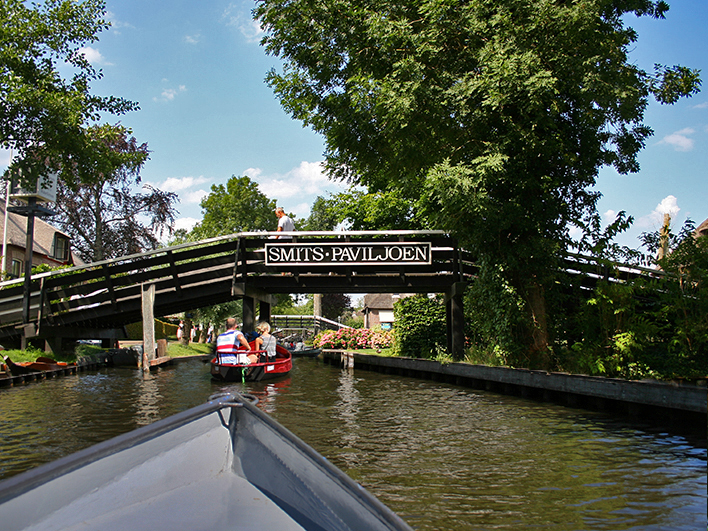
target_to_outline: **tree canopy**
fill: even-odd
[[[16,156],[9,171],[21,170],[26,179],[45,174],[47,170],[72,169],[61,176],[69,187],[76,187],[75,177],[96,178],[90,170],[95,161],[93,137],[86,126],[100,118],[101,113],[120,114],[138,108],[137,104],[114,96],[102,97],[90,93],[90,83],[100,78],[102,74],[91,66],[82,53],[82,48],[98,39],[98,34],[110,25],[105,19],[105,3],[101,0],[50,0],[29,4],[21,0],[1,0],[0,5],[0,121],[0,146],[6,149],[13,149]],[[71,77],[65,80],[59,70],[72,72]]]
[[[72,238],[72,246],[86,262],[100,261],[154,249],[160,245],[159,237],[166,231],[170,234],[177,213],[173,206],[177,199],[176,194],[159,190],[148,185],[143,186],[144,193],[137,193],[132,189],[141,182],[140,171],[149,154],[147,143],[139,144],[128,129],[122,126],[101,125],[89,127],[87,131],[96,151],[91,180],[76,179],[76,188],[69,187],[63,180],[59,181],[55,208],[61,215],[58,219],[58,225]]]
[[[246,176],[238,177],[233,175],[226,184],[212,185],[210,194],[202,200],[201,205],[203,216],[202,221],[196,225],[190,234],[190,239],[199,240],[238,232],[259,231],[276,231],[278,221],[275,214],[276,202],[268,197],[260,191],[258,184]]]
[[[529,364],[544,365],[549,347],[544,290],[553,284],[557,258],[570,246],[569,227],[582,226],[595,212],[599,193],[592,189],[601,166],[612,165],[621,173],[638,171],[637,155],[653,131],[642,121],[650,95],[666,104],[698,91],[699,72],[680,66],[656,68],[646,73],[628,60],[628,51],[639,36],[626,22],[628,14],[663,18],[669,6],[661,0],[590,0],[583,2],[560,2],[549,0],[314,0],[260,0],[253,13],[267,32],[262,42],[269,53],[284,59],[282,72],[271,71],[266,78],[287,111],[326,138],[326,167],[333,177],[367,186],[372,193],[398,190],[435,228],[447,230],[459,237],[463,245],[480,257],[481,278],[497,285],[497,291],[511,290],[525,313],[524,326],[513,326],[509,332],[540,355]]]

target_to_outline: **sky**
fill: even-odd
[[[91,84],[94,94],[115,95],[138,102],[142,110],[109,119],[129,127],[139,142],[147,142],[152,153],[141,174],[144,182],[179,195],[177,228],[190,228],[203,217],[199,203],[214,184],[223,184],[233,175],[247,175],[257,182],[261,191],[298,218],[306,217],[316,196],[344,190],[344,186],[328,180],[322,170],[324,143],[322,137],[292,119],[281,107],[264,79],[269,70],[280,66],[278,59],[267,55],[259,43],[262,35],[250,16],[254,1],[194,0],[106,0],[112,27],[99,35],[99,40],[83,49],[88,60],[103,72],[103,78]],[[633,227],[617,241],[636,248],[639,233],[659,229],[665,212],[671,213],[676,230],[688,217],[698,224],[708,217],[708,50],[705,28],[708,21],[708,0],[674,0],[665,20],[628,18],[628,23],[639,32],[639,41],[631,50],[630,61],[651,72],[654,64],[681,65],[702,70],[705,91],[668,107],[651,101],[644,122],[656,131],[639,158],[641,169],[638,174],[620,175],[610,169],[602,169],[595,188],[603,194],[598,211],[610,222],[620,210],[636,218]],[[0,153],[0,169],[7,165],[9,158],[6,152]]]

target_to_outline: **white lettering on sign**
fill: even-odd
[[[266,265],[270,266],[287,265],[332,265],[336,264],[347,265],[385,264],[400,265],[426,265],[431,264],[431,242],[361,243],[328,243],[314,244],[306,243],[300,244],[292,243],[265,243]]]

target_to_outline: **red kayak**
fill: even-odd
[[[247,381],[252,382],[277,378],[288,374],[292,368],[292,354],[282,346],[276,345],[276,359],[267,359],[266,351],[248,351],[244,349],[238,352],[243,353],[256,354],[260,357],[258,362],[249,364],[239,363],[239,357],[232,354],[221,354],[217,353],[211,361],[211,374],[214,379],[225,381]]]

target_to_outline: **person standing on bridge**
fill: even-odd
[[[291,232],[295,231],[295,227],[293,221],[289,216],[285,214],[283,207],[277,207],[276,211],[276,215],[278,218],[278,223],[277,232]],[[274,238],[279,239],[291,239],[291,236],[287,235],[282,236],[278,235]]]
[[[258,357],[256,354],[248,353],[239,350],[242,345],[247,351],[251,350],[248,342],[242,332],[238,329],[236,319],[232,318],[228,318],[226,322],[227,331],[217,336],[216,347],[217,355],[220,359],[220,363],[229,363],[250,364],[258,361]]]
[[[275,359],[276,355],[276,345],[277,341],[275,337],[270,334],[271,327],[268,322],[263,321],[258,325],[257,330],[261,333],[260,337],[256,338],[254,343],[255,347],[255,350],[264,350],[267,352],[268,360],[271,361]]]

